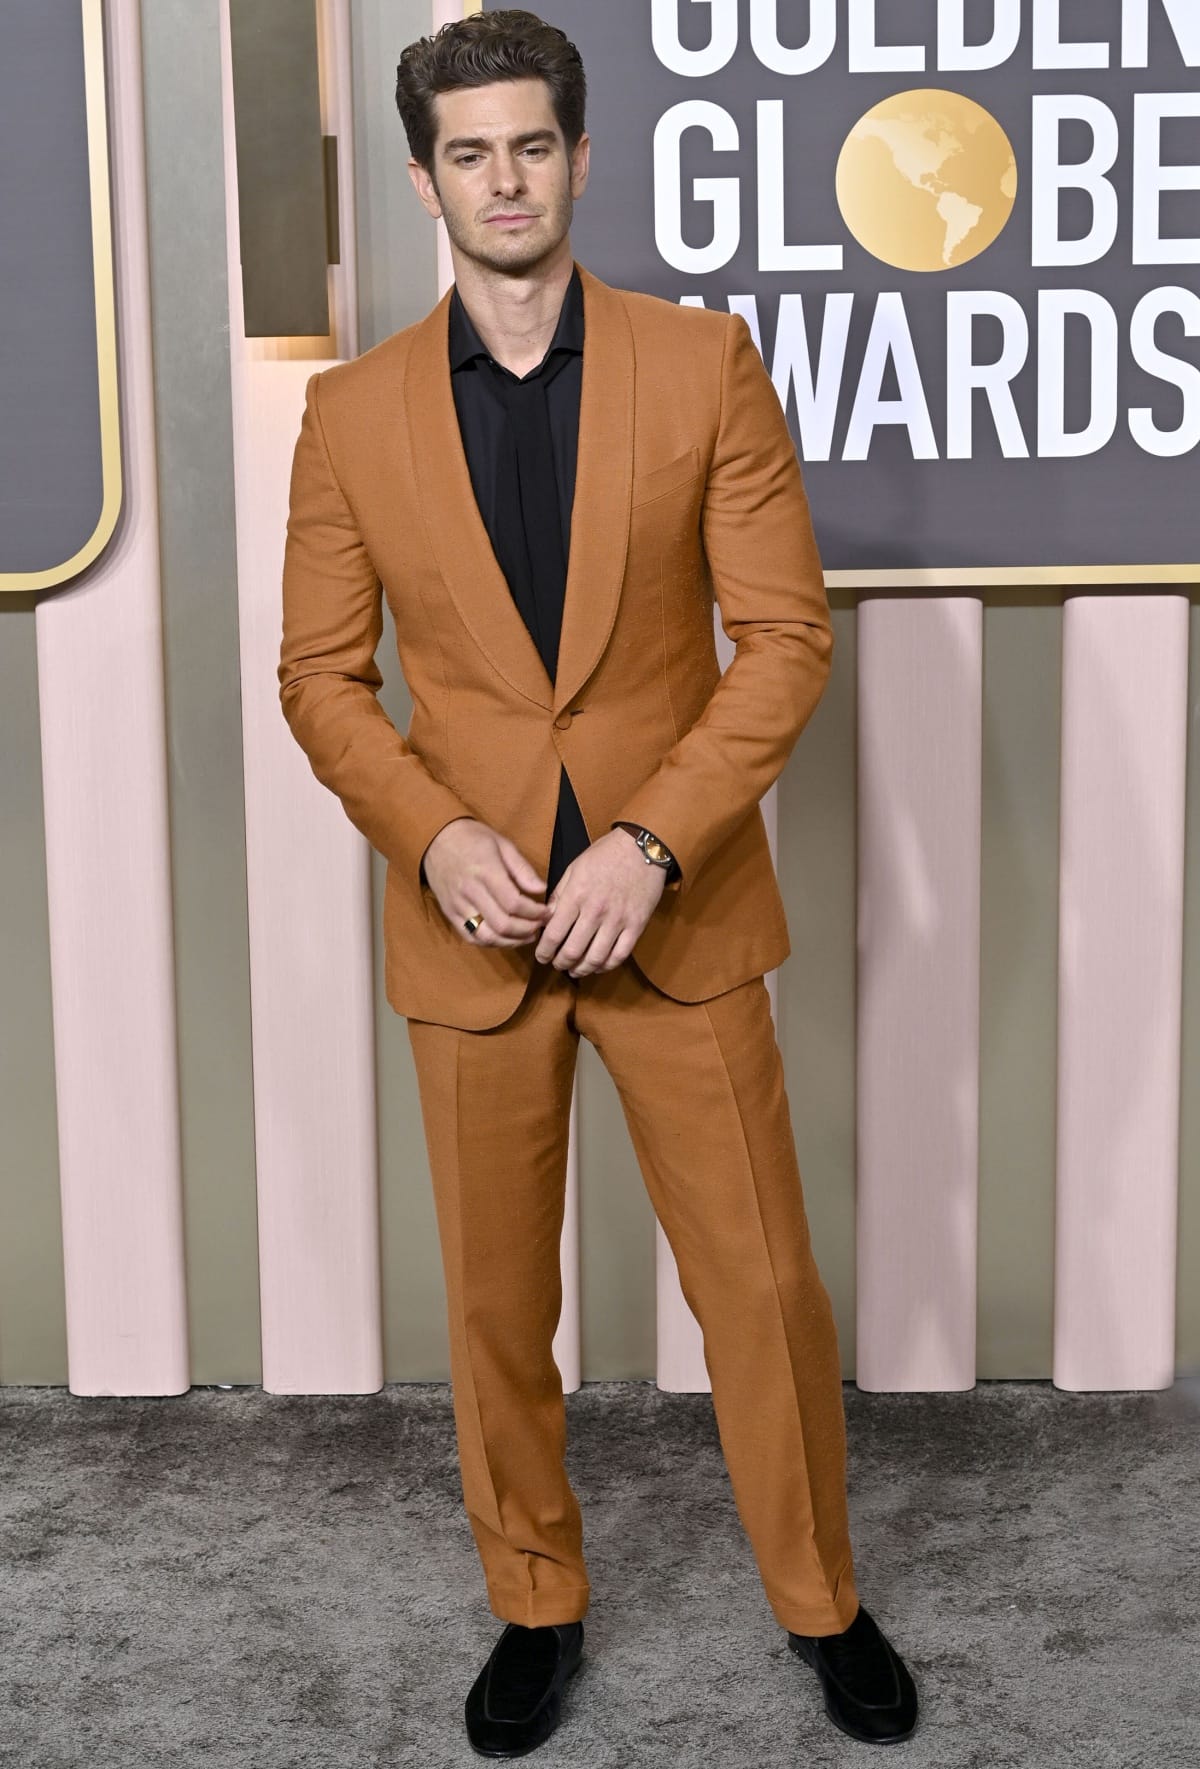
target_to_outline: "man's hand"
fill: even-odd
[[[456,818],[439,829],[422,856],[425,876],[447,920],[465,941],[478,945],[513,947],[527,944],[538,937],[551,912],[543,900],[546,882],[507,837],[477,818]],[[474,935],[464,927],[468,917],[480,912],[485,918]]]
[[[659,901],[666,884],[666,869],[646,862],[630,832],[615,827],[588,847],[566,867],[548,903],[549,913],[534,957],[576,977],[614,969],[627,958]]]

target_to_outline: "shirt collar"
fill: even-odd
[[[456,284],[452,290],[449,317],[449,352],[451,373],[480,356],[490,357],[462,301]],[[565,292],[556,329],[546,353],[547,358],[556,348],[582,353],[584,344],[584,319],[582,282],[576,265]]]

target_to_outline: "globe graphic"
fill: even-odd
[[[836,170],[836,195],[844,221],[856,240],[872,255],[895,268],[914,271],[946,271],[969,262],[996,240],[1011,216],[1017,188],[1017,166],[1011,142],[994,116],[974,101],[947,89],[925,88],[895,93],[869,109],[855,124],[841,149]]]

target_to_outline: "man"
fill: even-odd
[[[701,1328],[723,1452],[769,1602],[793,1649],[818,1671],[829,1717],[856,1738],[887,1743],[914,1730],[918,1698],[909,1672],[858,1599],[848,1529],[840,1362],[831,1305],[813,1260],[765,974],[789,954],[786,923],[759,807],[828,680],[833,631],[799,466],[781,408],[744,320],[609,287],[573,259],[568,228],[589,176],[583,65],[562,31],[511,9],[458,21],[403,51],[396,88],[418,198],[449,232],[456,284],[426,319],[309,381],[292,476],[279,678],[284,715],[314,770],[388,862],[384,910],[387,999],[407,1020],[421,1100],[447,1288],[453,1398],[464,1498],[494,1613],[507,1624],[465,1699],[468,1738],[480,1755],[522,1755],[550,1736],[581,1653],[589,1594],[579,1506],[564,1473],[565,1404],[551,1345],[562,1305],[559,1266],[570,1098],[579,1035],[591,1040],[615,1081],[650,1196]],[[381,594],[387,593],[414,713],[403,738],[377,703]],[[722,676],[712,630],[714,595],[737,654]]]

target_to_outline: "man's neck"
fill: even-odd
[[[485,347],[496,361],[516,375],[522,376],[541,362],[552,340],[575,264],[568,240],[553,257],[526,278],[511,278],[455,256],[455,279],[458,293]]]

